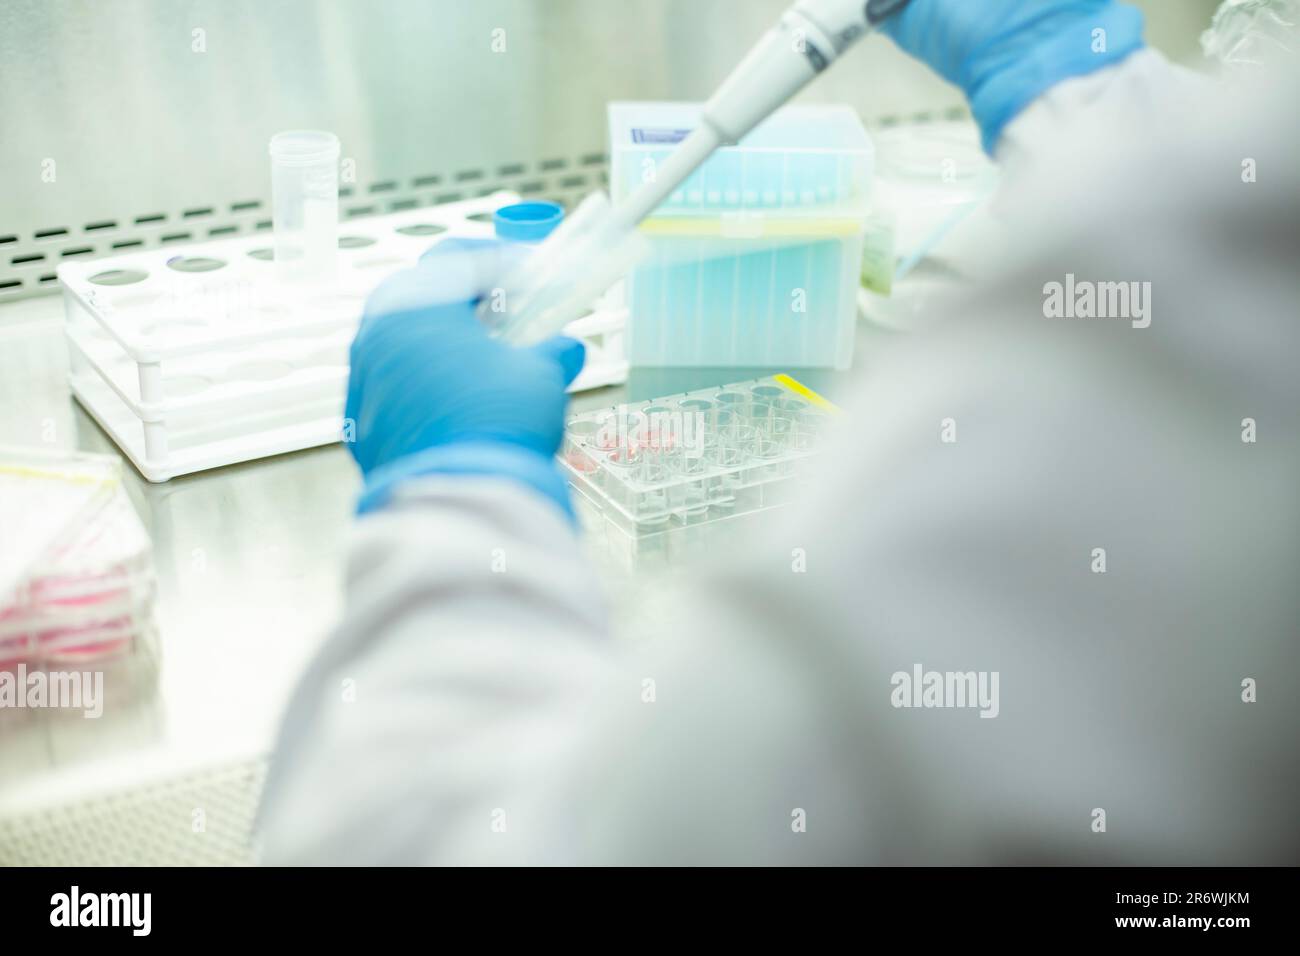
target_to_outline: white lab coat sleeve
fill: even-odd
[[[851,862],[867,851],[856,830],[821,828],[810,838],[791,842],[791,811],[802,802],[842,815],[871,793],[877,781],[837,767],[838,747],[821,737],[840,697],[824,686],[826,658],[791,654],[780,628],[773,643],[760,594],[771,584],[759,574],[745,579],[757,595],[706,580],[620,608],[621,640],[614,642],[600,587],[577,549],[572,529],[551,504],[509,482],[458,477],[411,482],[388,509],[359,520],[348,566],[346,614],[302,680],[285,718],[266,786],[261,824],[267,863],[774,862],[790,859]]]
[[[1156,90],[1170,105],[1140,122],[1119,72],[1105,94],[1040,151],[1044,168],[1010,182],[1014,250],[978,288],[932,303],[936,324],[882,348],[797,507],[764,518],[761,532],[674,602],[670,647],[636,664],[655,679],[657,702],[603,721],[582,786],[586,845],[600,858],[662,862],[785,862],[1287,864],[1300,852],[1300,827],[1292,808],[1300,773],[1297,753],[1300,593],[1293,580],[1300,561],[1300,381],[1293,370],[1300,339],[1294,311],[1300,176],[1288,84],[1230,88],[1188,100]],[[1079,281],[1067,304],[1051,290]]]
[[[270,862],[1035,862],[1252,863],[1293,861],[1297,845],[1296,652],[1300,385],[1294,376],[1295,129],[1260,120],[1234,127],[1232,105],[1196,103],[1210,118],[1162,137],[1097,140],[1063,129],[1034,194],[1017,197],[1019,241],[1036,255],[1007,267],[977,292],[934,307],[944,320],[877,356],[799,503],[763,521],[749,545],[721,554],[661,601],[616,607],[619,629],[647,635],[614,643],[594,580],[555,509],[508,482],[432,479],[410,486],[393,509],[360,521],[349,574],[348,612],[292,701],[268,783],[264,827]],[[1044,290],[1066,277],[1139,283],[1125,314],[1105,319],[1048,316]],[[1128,130],[1122,86],[1088,110],[1101,129]],[[1244,192],[1235,170],[1247,154],[1272,176]],[[906,685],[916,671],[941,674],[937,697]],[[963,701],[941,683],[947,673],[975,678]],[[1259,441],[1243,441],[1246,419],[1259,424]],[[1100,151],[1128,170],[1117,180]]]
[[[1051,169],[1063,141],[1078,143],[1083,136],[1098,136],[1098,142],[1117,143],[1132,135],[1150,136],[1154,125],[1194,109],[1205,97],[1214,95],[1214,82],[1207,76],[1169,62],[1162,54],[1149,48],[1140,50],[1120,61],[1090,74],[1071,78],[1055,84],[1025,107],[1005,128],[995,148],[995,158],[1004,170],[1004,181],[1012,183],[1014,192],[1024,195],[1035,191],[1027,176],[1060,174],[1064,171]],[[1107,150],[1074,151],[1091,171]]]
[[[508,822],[499,811],[519,777],[532,782],[553,757],[549,750],[573,736],[562,729],[606,667],[610,655],[605,608],[599,588],[578,550],[573,527],[554,505],[506,480],[429,477],[406,484],[388,508],[358,520],[351,545],[346,584],[346,613],[301,682],[286,715],[266,788],[262,819],[267,859],[276,862],[421,862],[446,858],[446,847],[476,827],[486,834]]]

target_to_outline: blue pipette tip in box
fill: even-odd
[[[546,201],[530,201],[500,207],[493,214],[495,233],[499,238],[511,241],[538,242],[546,238],[560,223],[564,216],[564,208],[557,203]]]

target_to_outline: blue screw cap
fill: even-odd
[[[497,209],[493,215],[494,228],[497,236],[502,239],[529,242],[537,242],[547,237],[564,218],[564,208],[557,203],[546,201],[532,201],[505,206]]]

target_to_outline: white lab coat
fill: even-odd
[[[637,606],[607,606],[566,522],[551,503],[508,481],[443,476],[410,483],[389,510],[358,520],[348,571],[348,612],[302,681],[286,717],[267,785],[262,828],[268,862],[603,863],[1277,863],[1297,860],[1297,623],[1300,619],[1300,386],[1295,233],[1300,180],[1292,105],[1246,89],[1212,96],[1150,52],[1094,75],[1060,84],[1009,125],[1000,149],[1007,192],[998,200],[1004,237],[1034,255],[995,265],[975,288],[933,311],[934,324],[875,357],[812,494],[772,517],[739,558],[698,572],[651,628]],[[1043,286],[1072,274],[1079,280],[1151,282],[1149,328],[1121,319],[1045,318]],[[893,706],[893,674],[914,669],[998,672],[998,713]],[[1258,440],[1243,442],[1243,419],[1254,419]],[[1257,182],[1241,181],[1245,159],[1255,160]],[[1245,680],[1257,681],[1257,701],[1242,701]],[[949,419],[957,441],[940,440]]]

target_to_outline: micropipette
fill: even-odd
[[[798,0],[756,44],[705,104],[699,123],[647,180],[615,208],[599,193],[588,197],[566,223],[544,242],[519,272],[507,279],[505,315],[481,314],[495,333],[523,345],[553,335],[579,314],[632,263],[645,243],[636,233],[636,226],[693,173],[719,146],[735,143],[798,92],[856,42],[911,0]]]
[[[656,171],[654,177],[640,187],[613,211],[614,220],[629,228],[635,227],[721,145],[733,144],[791,98],[865,34],[907,4],[907,0],[800,0],[763,36],[705,104],[700,123]]]

